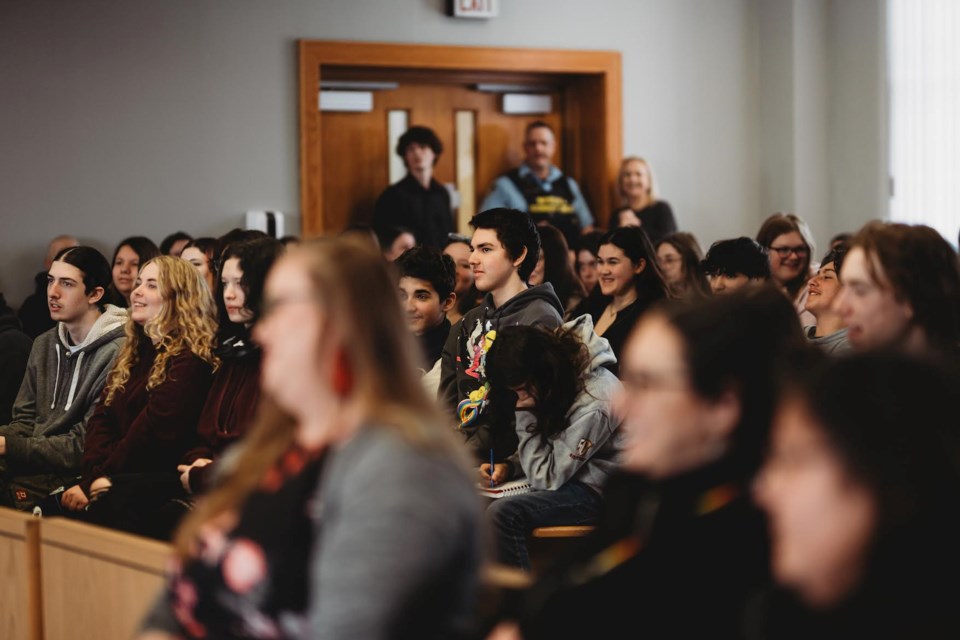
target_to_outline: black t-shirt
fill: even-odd
[[[373,225],[375,231],[380,235],[390,227],[402,227],[412,231],[419,245],[442,249],[447,243],[448,234],[455,231],[449,191],[435,180],[431,180],[429,189],[425,189],[409,173],[404,179],[388,187],[378,198],[375,206]]]

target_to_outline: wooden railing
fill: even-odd
[[[82,640],[86,638],[101,640],[127,640],[133,636],[145,612],[160,592],[164,578],[164,568],[170,556],[170,545],[87,524],[54,517],[41,519],[0,507],[0,638],[15,640]]]

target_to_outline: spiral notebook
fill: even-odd
[[[478,483],[478,489],[480,494],[491,498],[498,498],[508,496],[523,494],[533,490],[527,479],[524,477],[501,484],[493,487],[487,486],[482,483]]]

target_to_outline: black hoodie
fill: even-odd
[[[554,329],[562,324],[563,307],[550,282],[524,290],[499,307],[495,307],[492,294],[488,293],[481,304],[468,312],[454,330],[442,357],[440,396],[456,407],[459,427],[479,461],[489,461],[492,448],[497,461],[502,460],[514,452],[517,444],[517,437],[512,425],[499,425],[494,429],[486,408],[487,383],[484,369],[486,353],[501,328],[514,325],[539,326]],[[455,347],[450,343],[455,334],[458,338]]]
[[[20,388],[32,346],[32,340],[20,328],[20,323],[11,308],[8,307],[1,293],[0,296],[0,364],[0,425],[10,423],[12,407]]]

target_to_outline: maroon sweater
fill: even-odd
[[[244,434],[252,421],[260,396],[259,378],[260,350],[252,350],[238,355],[229,351],[221,353],[222,363],[214,375],[211,387],[199,419],[198,430],[199,442],[183,456],[182,463],[190,464],[199,458],[216,459],[232,444]],[[213,465],[191,469],[189,479],[192,492],[196,494],[206,488]]]
[[[166,380],[149,392],[146,387],[156,352],[150,340],[140,338],[138,361],[132,368],[124,390],[116,393],[110,406],[104,404],[106,389],[88,423],[80,484],[83,491],[89,496],[90,484],[97,478],[114,474],[165,471],[174,472],[184,452],[196,443],[197,422],[211,383],[211,366],[186,349],[168,360]]]

